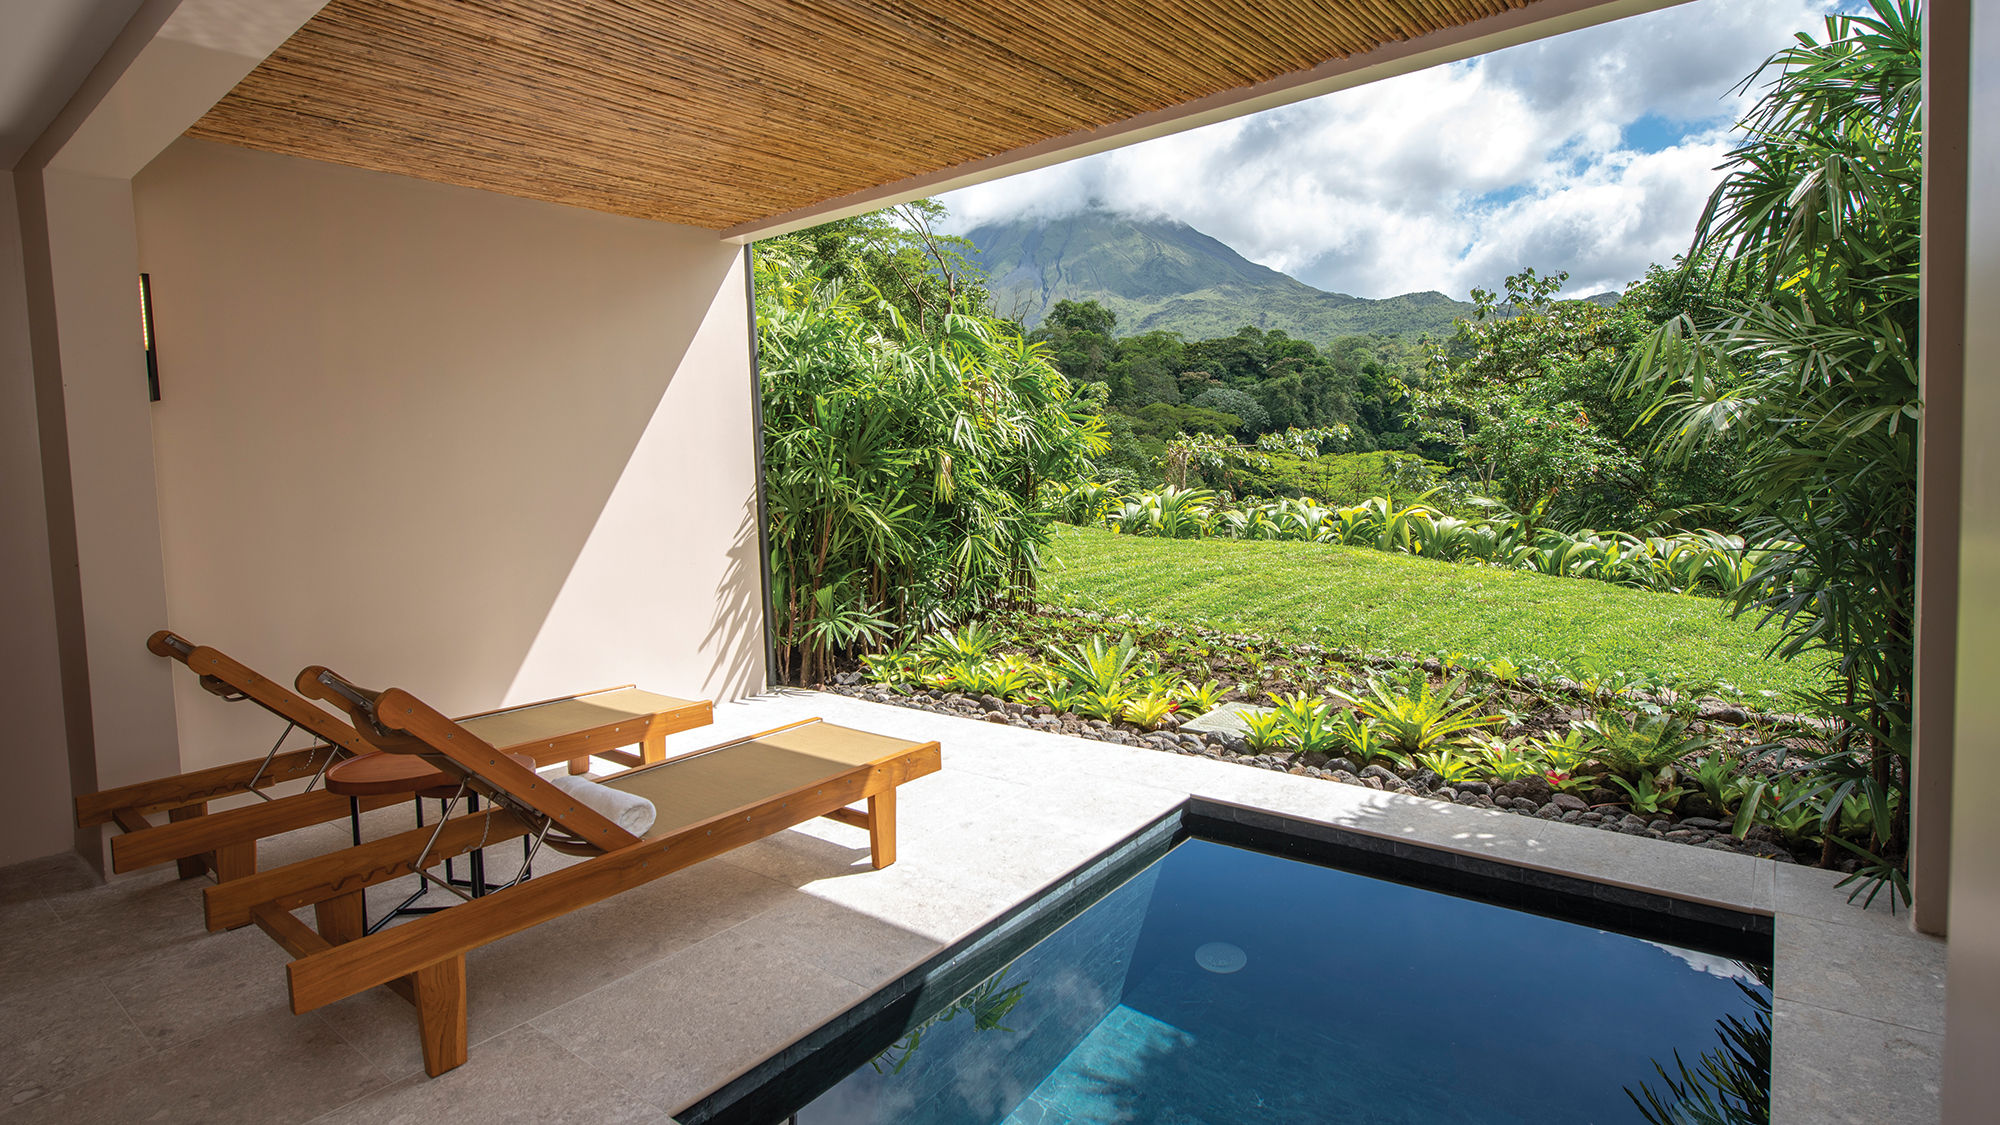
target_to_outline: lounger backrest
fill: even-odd
[[[369,749],[362,737],[350,724],[212,647],[194,644],[167,630],[159,630],[148,639],[147,648],[155,654],[182,662],[200,678],[203,688],[228,701],[247,700],[330,744],[351,753],[362,753]]]
[[[546,818],[564,832],[608,853],[640,840],[457,723],[400,688],[377,692],[357,686],[321,666],[303,669],[295,683],[302,693],[342,707],[353,717],[355,729],[375,748],[390,752],[417,754],[439,769],[465,780],[476,792],[535,819]]]

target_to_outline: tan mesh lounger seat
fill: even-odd
[[[353,806],[347,797],[310,787],[336,759],[374,751],[348,721],[211,647],[197,645],[163,629],[146,642],[150,652],[186,664],[209,693],[230,702],[248,701],[273,715],[322,740],[318,745],[210,768],[76,797],[77,824],[82,827],[114,822],[122,832],[111,840],[112,870],[123,873],[170,861],[178,862],[183,879],[211,872],[222,882],[256,873],[259,840],[348,816]],[[711,722],[712,706],[624,686],[502,709],[458,720],[489,743],[532,757],[538,766],[567,760],[573,773],[585,773],[592,754],[629,766],[663,759],[665,735]],[[243,793],[265,798],[257,803],[210,813],[207,802]],[[261,791],[273,785],[308,777],[308,791],[274,799]],[[363,811],[406,800],[403,794],[357,797]],[[148,818],[159,811],[169,812],[168,824],[155,824]],[[639,745],[638,755],[621,751],[621,747]]]
[[[365,739],[384,752],[417,754],[495,806],[445,822],[209,888],[204,894],[208,925],[213,931],[254,921],[295,958],[287,967],[293,1011],[302,1014],[376,986],[388,986],[416,1005],[427,1073],[435,1076],[464,1063],[466,1056],[466,954],[473,949],[821,816],[868,829],[875,868],[895,862],[895,787],[940,768],[940,747],[853,730],[811,719],[607,777],[602,783],[654,802],[656,819],[643,838],[627,832],[554,783],[517,763],[474,732],[399,690],[368,692],[321,668],[307,668],[297,681],[301,693],[345,707]],[[466,851],[526,835],[586,858],[580,863],[518,882],[424,917],[362,937],[359,921],[365,888],[427,869]],[[317,930],[291,913],[308,904],[314,907]]]
[[[660,767],[642,768],[605,779],[604,784],[650,800],[658,816],[645,838],[654,839],[754,803],[773,794],[829,779],[909,749],[910,742],[820,722],[816,722],[675,760]]]

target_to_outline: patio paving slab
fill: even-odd
[[[1778,1121],[1866,1120],[1876,1125],[1935,1121],[1943,945],[1907,932],[1907,915],[1848,906],[1837,874],[1240,766],[820,694],[788,691],[717,707],[715,725],[669,738],[672,754],[809,716],[943,745],[944,770],[905,785],[899,799],[899,863],[871,869],[864,830],[819,820],[478,950],[469,960],[471,1062],[440,1080],[422,1078],[412,1009],[382,989],[297,1018],[287,1012],[280,951],[254,930],[211,936],[201,926],[200,884],[177,882],[169,868],[98,883],[79,860],[57,858],[0,871],[0,939],[0,968],[0,1108],[0,1125],[50,1119],[415,1121],[458,1110],[493,1120],[665,1121],[931,955],[1019,904],[1193,796],[1404,842],[1776,916]],[[321,826],[269,846],[267,857],[318,854],[346,843],[345,823]],[[409,827],[406,807],[363,818],[368,837]],[[575,861],[544,853],[538,872]],[[271,1092],[292,1083],[282,1109]],[[1878,1061],[1846,1065],[1858,1050]]]
[[[477,1121],[485,1125],[543,1125],[548,1122],[581,1125],[674,1125],[668,1115],[532,1028],[523,1025],[481,1044],[465,1065],[434,1080],[415,1074],[368,1094],[317,1120],[325,1125],[430,1125],[445,1121]]]
[[[735,1076],[866,996],[868,988],[803,963],[732,931],[702,942],[534,1019],[532,1027],[657,1105],[685,1105],[710,1091],[713,1075]]]
[[[1823,921],[1799,915],[1783,915],[1775,936],[1779,969],[1775,981],[1775,996],[1830,1010],[1853,1011],[1851,997],[1865,992],[1877,998],[1864,1014],[1874,1020],[1941,1035],[1944,1031],[1945,942],[1923,936]]]
[[[1942,1036],[1801,1003],[1780,1003],[1776,1011],[1772,1088],[1772,1125],[1876,1125],[1905,1122],[1932,1125],[1939,1120]]]
[[[207,1035],[164,1051],[146,1053],[97,1077],[22,1103],[0,1116],[9,1125],[122,1121],[214,1123],[218,1125],[261,1125],[307,1121],[382,1086],[384,1077],[316,1016],[294,1017],[285,1009],[261,1009]]]

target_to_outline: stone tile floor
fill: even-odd
[[[0,869],[0,1122],[412,1122],[450,1116],[491,1122],[667,1122],[683,1108],[1193,794],[1406,840],[1775,915],[1777,984],[1773,1122],[1935,1122],[1943,1005],[1944,943],[1909,933],[1903,916],[1848,906],[1830,873],[1303,778],[811,693],[787,692],[718,707],[715,725],[673,737],[672,752],[808,716],[944,745],[944,769],[901,790],[898,864],[873,872],[862,830],[818,821],[481,949],[469,959],[471,1062],[435,1081],[422,1076],[413,1010],[381,989],[298,1018],[287,1010],[283,953],[256,929],[209,935],[201,926],[200,883],[175,881],[170,868],[101,882],[74,856]],[[326,825],[266,845],[266,866],[344,846],[348,826]],[[406,826],[407,808],[370,813],[368,835]],[[370,895],[378,911],[408,892],[392,884]],[[510,876],[510,848],[498,848],[493,877]]]

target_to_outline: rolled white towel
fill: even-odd
[[[657,811],[651,800],[595,782],[587,776],[562,775],[552,779],[556,786],[635,836],[643,836],[655,822]]]

